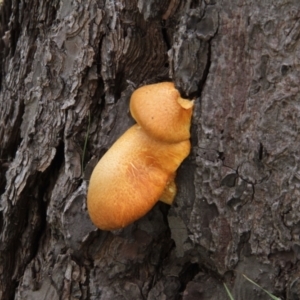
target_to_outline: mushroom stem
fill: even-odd
[[[172,204],[176,195],[177,190],[176,185],[174,181],[175,180],[171,180],[165,187],[165,188],[162,195],[160,196],[159,200],[169,205],[173,205]],[[174,174],[175,176],[175,173]]]

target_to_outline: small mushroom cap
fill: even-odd
[[[169,82],[160,83],[144,86],[138,89],[132,94],[130,102],[130,110],[133,117],[136,121],[149,135],[158,140],[171,143],[183,141],[190,138],[190,127],[193,105],[194,105],[193,101],[181,98],[179,91],[175,88],[173,83]]]
[[[136,124],[126,131],[113,145],[105,154],[98,163],[95,168],[90,179],[87,201],[88,210],[92,221],[98,228],[105,230],[112,230],[124,227],[145,215],[155,204],[165,192],[165,187],[168,186],[172,187],[175,172],[185,157],[189,154],[190,148],[190,143],[188,139],[178,143],[170,144],[156,141],[149,137],[141,127]],[[169,195],[167,198],[171,199]]]

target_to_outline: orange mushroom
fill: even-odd
[[[132,94],[130,102],[130,110],[132,116],[136,121],[145,131],[149,135],[155,139],[169,143],[180,142],[190,138],[190,127],[193,102],[185,99],[181,98],[178,91],[170,81],[161,83],[144,86],[138,89]]]
[[[193,102],[182,98],[173,83],[165,82],[146,86],[137,89],[132,95],[130,105],[131,114],[137,123],[130,128],[114,143],[97,164],[90,179],[87,200],[88,211],[92,222],[99,228],[103,230],[112,230],[125,227],[143,216],[160,200],[171,205],[177,191],[174,181],[176,171],[180,164],[188,155],[190,151],[190,125],[193,106]]]

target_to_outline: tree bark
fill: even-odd
[[[300,238],[299,233],[300,211],[299,190],[300,184],[299,119],[300,5],[298,1],[212,0],[167,1],[123,0],[4,0],[0,6],[1,61],[0,114],[0,299],[184,299],[229,299],[222,283],[227,285],[235,299],[270,299],[263,291],[245,279],[243,273],[280,299],[300,299]],[[118,137],[134,122],[129,114],[129,99],[133,90],[142,85],[168,80],[173,80],[183,96],[195,99],[191,141],[193,146],[191,153],[179,169],[176,179],[178,190],[174,205],[158,204],[143,218],[122,230],[107,232],[96,229],[90,221],[86,209],[86,195],[89,177],[95,164]]]

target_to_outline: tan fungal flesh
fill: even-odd
[[[182,161],[186,158],[190,151],[189,131],[193,104],[189,101],[184,99],[184,108],[178,100],[180,96],[172,83],[161,83],[140,88],[131,97],[131,111],[138,124],[131,127],[118,139],[97,164],[91,176],[88,193],[88,209],[91,219],[96,226],[104,230],[112,230],[124,227],[135,221],[146,214],[159,199],[171,205],[177,191],[174,181],[175,173]],[[158,93],[152,87],[157,85]],[[152,94],[152,104],[148,94]],[[167,95],[174,100],[165,99]],[[164,137],[163,132],[170,136]],[[179,132],[177,137],[176,130]],[[158,99],[155,97],[163,97]],[[182,136],[179,140],[178,136]]]
[[[133,117],[140,126],[151,136],[155,139],[171,143],[183,141],[190,138],[190,124],[193,105],[193,101],[191,101],[181,98],[179,92],[175,88],[173,83],[169,82],[165,82],[151,85],[148,85],[138,89],[132,94],[130,104],[130,110]]]

